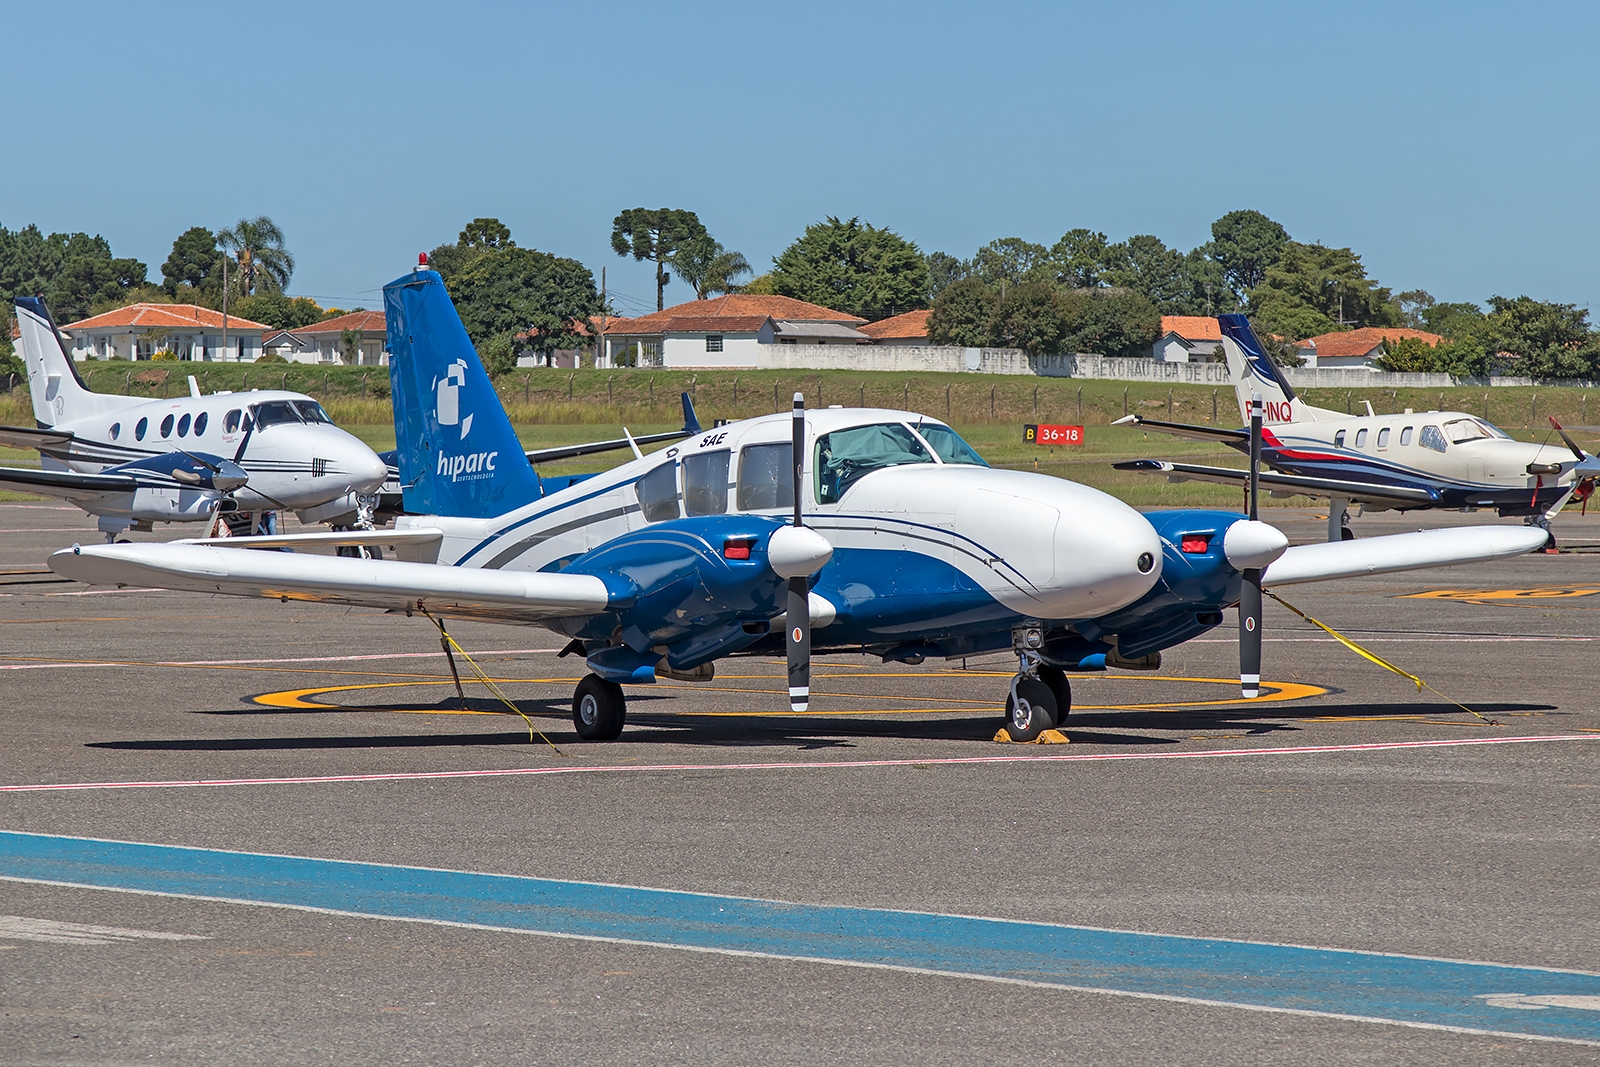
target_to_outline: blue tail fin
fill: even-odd
[[[445,289],[441,276],[430,270],[418,270],[386,285],[383,290],[399,468],[406,512],[488,519],[540,499],[540,484]]]

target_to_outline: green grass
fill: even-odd
[[[1180,422],[1240,424],[1231,389],[1096,380],[846,371],[788,371],[566,370],[518,369],[495,384],[524,446],[530,449],[616,436],[624,424],[637,435],[665,431],[680,425],[679,392],[691,391],[703,425],[787,410],[794,391],[804,392],[811,406],[834,404],[904,407],[950,421],[994,466],[1041,471],[1099,487],[1137,506],[1239,506],[1239,494],[1232,488],[1116,472],[1111,463],[1133,458],[1172,458],[1239,466],[1238,453],[1215,446],[1107,424],[1127,412]],[[110,362],[81,366],[93,389],[143,396],[176,396],[187,391],[186,375],[194,373],[205,390],[283,387],[320,398],[335,421],[380,451],[395,447],[386,369],[273,364],[179,364]],[[1544,387],[1458,388],[1440,390],[1318,389],[1301,394],[1311,405],[1361,413],[1368,399],[1378,413],[1445,408],[1485,415],[1517,438],[1538,441],[1550,436],[1546,415],[1558,417],[1591,452],[1599,448],[1600,398],[1581,390]],[[1023,443],[1022,426],[1036,421],[1085,425],[1087,442],[1081,447],[1049,449]],[[547,465],[545,474],[607,470],[630,457],[625,451]],[[0,398],[0,424],[33,425],[25,392]],[[0,463],[36,466],[34,454],[0,449]],[[1290,498],[1264,503],[1305,505],[1308,498]]]

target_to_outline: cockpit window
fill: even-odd
[[[985,460],[953,430],[946,426],[924,422],[916,427],[917,431],[944,463],[951,464],[963,464],[988,466]]]
[[[1428,425],[1423,427],[1419,440],[1422,447],[1442,453],[1447,450],[1446,438],[1437,426]]]
[[[787,441],[779,443],[746,445],[741,451],[738,469],[736,504],[738,510],[743,511],[793,507],[792,443]]]
[[[332,421],[320,404],[314,401],[291,401],[292,405],[306,423],[310,424],[321,423],[331,424]]]
[[[684,482],[684,500],[687,512],[690,516],[721,514],[727,511],[730,452],[726,449],[707,453],[692,454],[683,458]]]
[[[303,421],[289,401],[274,401],[261,403],[255,407],[255,425],[260,429],[274,424],[297,423]]]
[[[677,462],[666,462],[637,480],[636,490],[645,522],[654,522],[671,520],[679,517],[679,498],[677,484]]]
[[[1450,442],[1456,444],[1481,439],[1492,439],[1494,435],[1482,424],[1476,420],[1463,418],[1444,423],[1444,431]]]
[[[822,435],[817,440],[815,470],[818,504],[837,502],[854,482],[867,473],[883,468],[901,465],[933,462],[933,457],[910,430],[902,424],[890,423],[851,428]]]

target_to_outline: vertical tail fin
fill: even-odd
[[[1244,422],[1248,423],[1252,394],[1259,394],[1265,402],[1266,423],[1281,423],[1299,421],[1298,408],[1302,406],[1289,382],[1256,338],[1246,316],[1242,314],[1227,314],[1218,316],[1225,356]]]
[[[416,513],[489,519],[540,498],[540,484],[447,293],[440,274],[420,268],[383,287],[398,457],[405,510]]]
[[[17,297],[15,301],[19,329],[21,353],[26,370],[36,421],[44,428],[91,412],[93,394],[82,381],[71,358],[66,352],[58,331],[42,298],[34,297]]]

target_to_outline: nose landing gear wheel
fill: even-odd
[[[1061,669],[1045,664],[1040,664],[1037,669],[1037,676],[1050,690],[1055,699],[1056,709],[1056,725],[1063,723],[1070,713],[1072,702],[1070,683],[1068,677]]]
[[[1014,696],[1008,693],[1004,729],[1013,741],[1032,742],[1045,730],[1055,728],[1058,722],[1056,700],[1049,686],[1034,676],[1024,675],[1016,679],[1013,688]]]
[[[582,740],[605,741],[615,740],[620,734],[624,725],[626,704],[621,686],[589,674],[577,685],[573,702],[573,718],[576,731]]]

